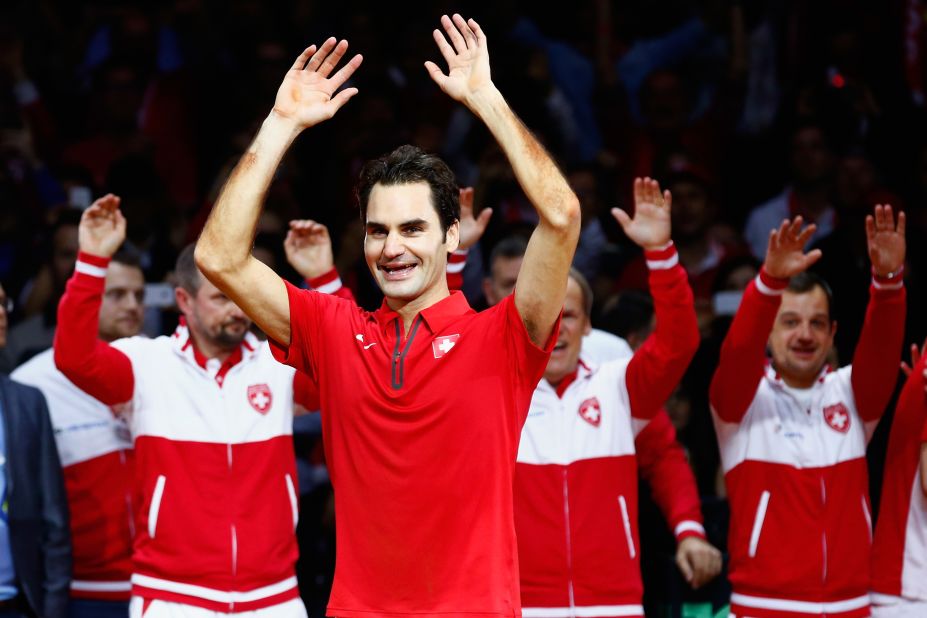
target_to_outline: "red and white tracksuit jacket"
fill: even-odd
[[[128,600],[130,595],[131,558],[134,529],[132,498],[134,469],[131,436],[124,420],[114,417],[110,408],[82,391],[63,375],[54,365],[53,353],[51,349],[37,355],[15,370],[11,376],[19,381],[39,388],[47,400],[63,471],[69,504],[73,562],[71,597],[104,600]]]
[[[731,517],[728,542],[733,615],[760,618],[821,616],[855,618],[869,615],[869,556],[872,535],[865,450],[870,436],[892,393],[899,364],[905,314],[905,291],[900,282],[873,280],[866,318],[852,364],[833,373],[825,369],[812,387],[803,393],[789,389],[765,359],[766,345],[787,281],[772,278],[764,271],[748,286],[722,347],[719,365],[711,383],[710,398],[730,503]]]
[[[927,441],[927,397],[923,373],[927,363],[926,355],[914,369],[908,379],[898,400],[890,434],[885,464],[879,515],[872,552],[872,602],[879,605],[892,605],[905,601],[927,602],[927,496],[923,490],[920,462],[922,444]]]
[[[581,363],[575,375],[563,381],[556,389],[542,379],[535,392],[521,436],[515,475],[515,522],[518,541],[523,616],[527,618],[554,617],[642,616],[642,587],[638,553],[636,436],[642,439],[650,470],[661,467],[655,494],[675,503],[667,512],[679,538],[693,534],[704,535],[694,480],[665,412],[646,438],[645,424],[656,415],[679,381],[700,342],[692,297],[685,272],[679,265],[674,246],[662,252],[647,252],[657,320],[656,330],[632,358],[591,366]],[[665,452],[668,440],[672,455],[668,462],[656,462],[652,449]]]
[[[96,339],[98,313],[108,260],[81,253],[59,308],[54,360],[61,371],[80,388],[105,404],[115,406],[127,418],[135,443],[137,517],[133,556],[132,595],[189,604],[221,612],[248,611],[277,604],[298,597],[294,565],[298,554],[294,533],[298,517],[296,475],[292,439],[295,370],[275,362],[267,345],[249,334],[241,345],[225,362],[204,358],[195,347],[187,329],[182,323],[171,337],[121,339],[110,345]]]

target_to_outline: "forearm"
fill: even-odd
[[[230,175],[215,204],[197,243],[196,255],[197,263],[205,273],[236,273],[250,258],[253,239],[264,199],[276,171],[284,155],[300,132],[296,126],[272,112],[264,121],[256,137]]]
[[[579,210],[578,201],[561,172],[545,149],[524,125],[511,109],[499,91],[493,86],[475,92],[466,102],[470,110],[482,120],[499,144],[510,163],[521,187],[538,212],[541,222],[557,229],[569,230],[579,226]]]
[[[766,361],[766,344],[777,314],[783,292],[788,283],[787,279],[775,279],[762,270],[755,280],[748,285],[721,348],[719,362],[712,380],[709,393],[710,403],[721,419],[730,422],[739,422],[755,395],[758,384],[762,378]]]
[[[699,345],[699,335],[692,291],[689,286],[686,273],[678,263],[678,255],[672,244],[668,249],[646,252],[648,266],[650,270],[650,286],[654,301],[656,324],[654,332],[632,358],[627,369],[627,382],[632,414],[639,418],[651,418],[665,402],[677,385]]]
[[[58,326],[55,331],[54,348],[54,360],[57,367],[72,382],[93,397],[108,405],[122,403],[131,399],[134,388],[134,377],[129,357],[98,338],[98,322],[105,282],[105,274],[109,259],[81,253],[78,258],[74,274],[68,282],[58,308]]]
[[[868,421],[877,419],[882,415],[894,389],[901,357],[906,309],[905,302],[905,290],[899,282],[892,284],[874,279],[870,292],[870,298],[864,323],[854,354],[851,379],[856,405],[861,418]]]

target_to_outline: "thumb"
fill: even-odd
[[[430,76],[443,90],[446,77],[438,66],[433,61],[425,61],[424,65]]]
[[[687,583],[692,583],[694,576],[694,571],[691,565],[689,564],[688,555],[682,551],[678,551],[676,557],[676,563]]]
[[[630,216],[623,209],[619,208],[612,208],[611,213],[625,231],[630,224],[632,220]]]
[[[478,227],[481,232],[485,230],[490,220],[493,213],[492,208],[485,208],[478,216],[476,222]]]

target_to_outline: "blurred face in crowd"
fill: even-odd
[[[687,94],[684,86],[679,76],[671,71],[659,70],[651,73],[647,78],[641,92],[641,110],[651,128],[659,132],[675,131],[685,126],[689,112],[687,108]]]
[[[492,306],[497,304],[514,291],[523,257],[509,257],[501,256],[496,258],[491,267],[491,277],[484,279],[483,289],[488,305]]]
[[[704,187],[697,183],[687,180],[682,180],[673,184],[671,188],[672,197],[671,212],[673,236],[680,240],[696,239],[704,235],[707,231],[712,214],[712,210],[708,195]]]
[[[101,339],[110,342],[120,338],[136,336],[140,331],[143,321],[144,278],[140,268],[112,261],[107,269],[104,292],[99,315],[99,335]]]
[[[858,155],[849,155],[842,158],[837,166],[837,170],[835,186],[837,202],[844,212],[868,213],[871,209],[869,198],[876,187],[876,173],[872,164],[866,157]]]
[[[198,288],[194,294],[180,286],[174,290],[178,305],[185,318],[188,326],[198,344],[203,341],[221,350],[232,350],[239,346],[250,328],[251,322],[240,308],[230,299],[210,282],[200,275]]]
[[[79,249],[78,238],[78,225],[62,225],[56,230],[52,239],[52,265],[55,281],[63,286],[73,271]]]
[[[413,301],[421,301],[426,308],[441,299],[446,286],[444,282],[448,254],[457,248],[459,227],[456,222],[444,233],[433,201],[431,189],[427,182],[415,182],[405,184],[391,185],[375,184],[368,199],[364,248],[367,265],[387,299],[403,304]]]
[[[833,164],[833,158],[825,139],[823,131],[818,127],[811,126],[800,129],[793,135],[791,147],[791,159],[794,181],[799,186],[815,185],[827,179],[832,170]]]
[[[0,285],[0,348],[6,347],[8,324],[9,317],[7,312],[8,298],[2,285]]]
[[[562,317],[557,342],[552,351],[544,377],[551,384],[558,384],[563,378],[576,370],[583,337],[591,331],[590,317],[586,314],[582,288],[571,276],[568,282]]]
[[[816,286],[807,292],[797,293],[787,290],[783,293],[782,300],[768,343],[771,350],[773,366],[789,387],[808,388],[814,383],[824,366],[833,345],[836,323],[831,321],[827,296],[820,287]]]

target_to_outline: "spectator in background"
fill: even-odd
[[[907,377],[896,407],[891,429],[878,518],[872,550],[871,579],[874,618],[916,618],[927,615],[927,566],[922,558],[927,554],[927,341],[920,352],[915,344],[911,346],[911,367],[903,364]]]
[[[78,227],[81,211],[69,208],[61,210],[55,222],[51,228],[46,256],[38,271],[21,292],[22,318],[10,331],[8,344],[3,355],[7,365],[11,370],[36,354],[52,346],[57,322],[55,307],[63,292],[65,284],[73,271],[78,251]]]
[[[0,615],[4,618],[66,618],[71,567],[71,544],[68,528],[68,511],[64,483],[46,402],[39,390],[10,380],[6,375],[0,375]],[[8,314],[12,305],[0,285],[0,347],[5,346]]]
[[[770,231],[777,228],[783,219],[799,216],[817,227],[811,242],[822,239],[833,231],[836,222],[831,193],[835,160],[833,149],[823,125],[811,120],[800,122],[791,132],[789,140],[789,158],[791,174],[791,182],[781,193],[770,200],[752,209],[747,218],[744,230],[744,236],[755,258],[762,259],[765,254]]]
[[[897,228],[890,207],[875,206],[875,216],[865,220],[873,273],[868,313],[851,366],[831,372],[827,364],[836,326],[831,317],[832,299],[825,282],[803,272],[820,257],[820,250],[803,251],[816,229],[812,225],[802,230],[799,216],[770,233],[766,259],[758,278],[748,287],[722,347],[720,359],[709,391],[731,508],[729,539],[732,614],[738,617],[757,615],[792,617],[798,607],[806,617],[855,617],[869,614],[869,571],[871,524],[865,452],[870,436],[892,393],[896,378],[904,327],[905,293],[900,277],[905,257],[904,214],[899,212]],[[771,362],[765,360],[767,344],[771,350]]]
[[[47,400],[58,451],[63,466],[68,499],[73,550],[73,568],[70,591],[69,618],[128,618],[129,608],[132,544],[135,525],[134,498],[134,456],[130,431],[125,419],[114,417],[110,407],[87,394],[64,376],[55,366],[52,349],[47,349],[22,365],[11,375],[14,379],[40,389]],[[124,245],[114,256],[107,270],[99,317],[99,339],[108,343],[139,334],[142,328],[144,280],[137,253]]]

